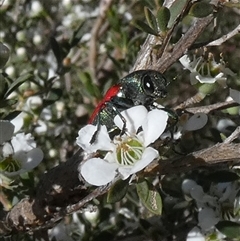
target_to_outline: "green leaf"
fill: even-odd
[[[227,238],[235,239],[239,240],[240,238],[240,224],[235,222],[229,221],[221,221],[217,223],[216,228],[222,233],[227,236]]]
[[[6,45],[4,45],[1,41],[0,44],[0,69],[4,67],[6,64],[10,56],[10,51]]]
[[[85,25],[86,27],[85,22],[82,22],[78,28],[74,31],[72,37],[69,42],[69,44],[71,47],[71,48],[77,45],[78,43],[81,39],[84,34],[85,30],[84,26],[85,28]]]
[[[8,90],[5,94],[4,97],[6,98],[8,96],[14,91],[22,84],[33,77],[33,75],[29,73],[27,73],[21,76],[11,84]]]
[[[137,190],[138,195],[140,199],[143,204],[148,210],[154,214],[159,215],[161,215],[162,211],[162,201],[161,197],[159,193],[151,183],[144,179],[142,179],[136,184]]]
[[[158,36],[158,32],[157,32],[153,29],[147,25],[147,24],[140,20],[135,20],[137,21],[133,22],[134,25],[141,30],[145,32],[153,35]]]
[[[18,111],[16,110],[12,112],[11,112],[6,116],[5,116],[4,120],[9,120],[10,121],[17,117],[21,112],[22,114],[22,111]]]
[[[153,8],[155,7],[154,3],[152,2],[154,1],[144,0],[140,0],[140,2],[144,7]]]
[[[157,6],[158,7],[162,7],[164,2],[164,0],[155,0],[155,2]]]
[[[144,11],[146,19],[150,27],[157,32],[158,32],[158,27],[157,23],[156,18],[152,12],[148,7],[144,7]]]
[[[207,16],[213,12],[213,6],[210,4],[206,2],[196,2],[198,3],[194,3],[190,9],[189,14],[190,15],[191,15],[198,18],[202,18]]]
[[[44,106],[46,106],[50,105],[54,103],[58,100],[59,100],[62,95],[62,91],[63,93],[62,89],[58,88],[54,88],[50,90],[47,97],[44,101]]]
[[[188,0],[178,0],[174,1],[174,2],[169,9],[171,14],[170,14],[171,16],[168,24],[168,28],[171,28],[173,25],[178,16],[180,15],[185,7],[186,3],[187,5]]]
[[[80,72],[79,75],[79,77],[84,86],[84,88],[89,96],[98,98],[102,98],[101,94],[98,87],[94,84],[90,74],[87,72]]]
[[[125,179],[127,180],[119,180],[113,184],[113,185],[109,191],[107,197],[107,202],[110,203],[114,203],[120,201],[126,194],[128,189],[129,183],[129,179]]]
[[[168,8],[164,7],[161,7],[157,12],[157,18],[159,27],[161,31],[165,32],[167,29],[168,24],[171,16],[171,14]]]
[[[54,37],[51,37],[50,40],[50,44],[53,52],[58,63],[62,61],[61,51],[60,47],[58,43]]]
[[[8,87],[7,82],[5,78],[1,73],[0,76],[0,98],[4,96],[4,94],[7,90]]]
[[[17,103],[19,101],[15,99],[16,100],[12,99],[7,99],[9,100],[1,100],[0,104],[0,108],[8,107],[13,105]]]

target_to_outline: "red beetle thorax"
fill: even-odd
[[[94,110],[92,114],[89,119],[88,123],[91,124],[92,124],[94,120],[100,111],[105,107],[105,103],[111,101],[111,99],[117,95],[118,94],[121,87],[121,85],[115,85],[108,89],[108,90],[103,98],[98,104]]]

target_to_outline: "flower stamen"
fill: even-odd
[[[11,172],[15,172],[21,169],[21,163],[19,161],[12,159],[14,158],[8,157],[10,158],[7,158],[1,162],[0,163],[0,170],[2,171]]]
[[[128,138],[120,143],[119,144],[117,148],[117,160],[119,164],[124,165],[131,166],[135,163],[141,159],[144,148],[137,138],[129,138],[128,136]]]

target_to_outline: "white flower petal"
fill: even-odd
[[[199,228],[197,227],[195,227],[188,233],[186,241],[205,241],[205,236],[201,233]]]
[[[24,121],[24,117],[25,113],[21,112],[18,116],[11,120],[11,123],[15,126],[14,131],[14,133],[16,133],[23,127]]]
[[[9,140],[11,139],[14,132],[14,126],[11,122],[2,120],[0,120],[0,145],[4,142]]]
[[[197,201],[197,202],[201,202],[203,197],[205,194],[203,190],[202,186],[196,184],[196,185],[191,188],[190,193],[191,197]]]
[[[189,119],[185,124],[183,127],[183,130],[188,131],[192,131],[197,130],[203,128],[206,124],[208,120],[208,116],[204,113],[197,113],[195,114],[190,118]]]
[[[203,76],[199,74],[197,74],[195,78],[201,83],[205,83],[210,84],[214,83],[218,80],[214,77],[208,76]]]
[[[104,158],[104,160],[105,160],[110,163],[116,163],[116,152],[115,151],[111,152],[112,151],[108,152]]]
[[[132,170],[131,166],[121,166],[118,168],[118,172],[120,173],[123,180],[127,179],[132,173],[132,171],[131,173]]]
[[[20,161],[21,163],[21,169],[17,170],[19,171],[11,172],[3,172],[3,174],[9,177],[13,177],[19,175],[24,172],[32,170],[34,168],[39,165],[39,164],[42,160],[44,155],[43,154],[42,150],[38,148],[35,148],[33,149],[27,153],[23,152],[18,152],[18,153],[13,155],[13,157],[16,161]]]
[[[131,133],[136,133],[138,129],[142,124],[147,115],[148,111],[147,110],[144,106],[140,105],[139,106],[135,106],[126,110],[120,113],[125,118],[126,122],[126,127],[128,132]],[[114,123],[121,129],[123,128],[123,124],[124,124],[119,115],[116,115],[114,119]]]
[[[232,99],[236,102],[240,104],[240,91],[238,91],[234,89],[231,89],[230,87],[230,93],[229,94]]]
[[[130,175],[131,174],[132,174],[136,173],[140,171],[150,164],[153,160],[159,157],[159,155],[158,151],[151,147],[147,147],[144,151],[142,157],[142,159],[135,163],[136,164],[132,167]]]
[[[198,186],[196,182],[193,180],[189,179],[185,179],[182,183],[182,190],[185,194],[189,195],[191,192],[191,190],[197,186]]]
[[[144,121],[142,125],[144,136],[144,145],[147,146],[152,143],[157,139],[158,139],[165,129],[167,124],[168,116],[167,112],[162,110],[155,109],[149,112],[148,113],[147,117]]]
[[[16,152],[15,156],[13,157],[22,162],[22,169],[24,169],[28,171],[33,169],[34,168],[38,166],[43,159],[44,155],[42,150],[39,148],[34,148],[26,154],[26,158],[25,160],[21,160],[17,158],[17,154]]]
[[[203,230],[208,230],[212,228],[213,226],[217,224],[220,219],[217,214],[212,208],[206,207],[199,211],[198,215],[198,219],[199,223],[198,224],[201,228]]]
[[[40,107],[42,106],[43,102],[42,98],[39,96],[32,96],[28,98],[26,102],[26,106],[25,104],[24,108],[26,111],[35,110]]]
[[[36,142],[35,142],[33,137],[30,133],[26,134],[22,133],[18,133],[17,135],[12,138],[11,143],[14,149],[14,152],[27,152],[31,150],[36,147]]]
[[[112,143],[107,131],[106,126],[100,126],[100,130],[99,130],[93,143],[92,144],[90,143],[93,137],[97,130],[97,126],[91,125],[89,124],[84,127],[78,132],[78,136],[76,142],[82,149],[88,153],[92,153],[98,151],[96,150],[101,150],[106,151],[113,150],[114,146]]]
[[[105,185],[112,181],[115,177],[116,173],[116,170],[118,165],[114,163],[109,163],[104,160],[100,158],[93,158],[88,160],[83,164],[79,166],[79,171],[81,175],[89,184],[99,186]]]
[[[121,175],[123,180],[127,179],[130,175],[134,174],[140,171],[146,167],[148,165],[155,159],[159,156],[158,152],[153,148],[151,147],[149,147],[145,149],[142,156],[142,159],[136,162],[133,167],[129,166],[120,166],[118,169],[118,171]]]
[[[196,113],[196,114],[190,117],[188,121],[187,121],[183,127],[183,130],[187,131],[191,131],[198,130],[202,128],[207,124],[208,120],[208,116],[204,113]]]
[[[38,120],[37,123],[37,125],[34,129],[34,131],[38,134],[42,134],[46,133],[48,128],[47,127],[46,121]]]
[[[184,67],[185,68],[191,71],[192,70],[194,69],[190,66],[190,64],[191,62],[188,56],[189,55],[183,55],[179,60],[180,62]]]
[[[10,143],[8,142],[7,142],[3,145],[2,150],[2,154],[4,158],[8,157],[13,154],[14,154],[14,151]]]

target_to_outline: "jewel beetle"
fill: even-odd
[[[106,93],[102,100],[98,104],[91,116],[88,123],[96,125],[106,125],[108,132],[111,132],[116,129],[113,120],[116,115],[120,115],[121,116],[120,112],[134,106],[139,105],[143,105],[149,110],[154,108],[153,104],[157,99],[165,97],[167,92],[166,89],[168,83],[166,79],[162,74],[157,71],[153,70],[139,70],[129,74],[123,78],[119,80],[119,82],[111,87]]]
[[[106,125],[108,132],[115,128],[113,120],[116,115],[122,111],[137,105],[143,105],[149,110],[154,108],[153,104],[158,98],[162,98],[166,96],[167,91],[166,90],[168,83],[165,77],[160,73],[154,70],[139,70],[129,74],[125,77],[119,80],[117,84],[112,86],[106,93],[102,100],[98,104],[91,116],[89,120],[89,124],[97,124]]]

